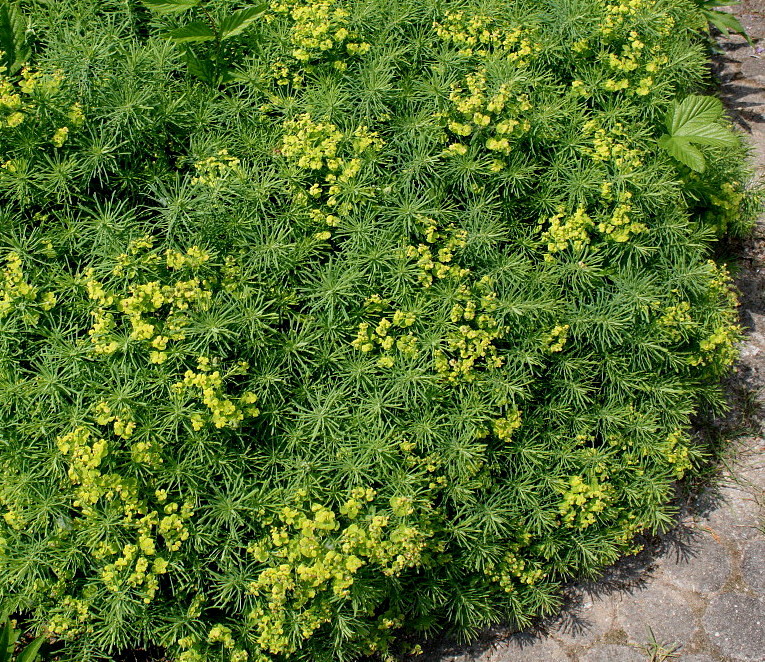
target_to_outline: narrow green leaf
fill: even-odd
[[[177,43],[201,42],[214,40],[216,36],[215,32],[204,22],[198,21],[187,24],[162,35],[166,38]]]
[[[221,34],[223,39],[235,36],[241,33],[259,17],[262,15],[266,8],[266,4],[243,9],[233,13],[224,20],[221,25]]]
[[[690,142],[687,138],[681,137],[671,137],[665,134],[659,138],[659,144],[672,156],[679,161],[683,163],[696,172],[703,172],[705,169],[705,161],[702,153],[695,147]]]
[[[176,12],[181,12],[192,8],[198,5],[201,0],[142,0],[143,4],[147,6],[150,9],[162,14],[166,14]]]
[[[36,662],[40,648],[45,641],[45,637],[42,636],[37,638],[27,645],[23,651],[18,656],[16,662]]]
[[[723,35],[727,36],[731,32],[737,33],[745,38],[749,45],[753,45],[752,40],[736,16],[725,12],[704,10],[704,13],[709,22],[717,28]]]
[[[2,628],[0,631],[0,662],[10,662],[15,642],[12,638],[13,630],[10,621],[6,619]]]

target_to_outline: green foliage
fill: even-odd
[[[14,75],[19,71],[30,55],[30,49],[27,41],[26,34],[27,22],[15,4],[10,4],[7,0],[3,0],[0,4],[0,49],[1,55],[0,60],[8,75]]]
[[[688,431],[695,411],[721,409],[719,382],[734,360],[740,332],[729,275],[709,258],[718,234],[743,228],[758,204],[748,188],[741,141],[715,134],[720,108],[694,95],[705,81],[704,16],[691,1],[312,0],[273,1],[255,21],[251,8],[220,0],[203,7],[195,2],[66,1],[28,4],[38,48],[29,65],[0,79],[0,523],[0,610],[28,615],[36,633],[56,639],[61,662],[96,662],[127,648],[164,647],[175,660],[339,661],[407,652],[406,641],[448,630],[466,639],[499,620],[524,625],[558,607],[561,583],[591,575],[638,547],[637,534],[669,526],[675,482],[704,462],[705,449]],[[221,67],[213,77],[207,58],[218,43],[166,39],[200,19],[219,36]],[[704,172],[689,169],[658,144],[666,139],[704,149]],[[201,84],[188,56],[189,42],[210,76]]]
[[[668,133],[659,137],[659,144],[672,156],[696,172],[703,172],[705,168],[704,156],[695,145],[703,145],[721,147],[735,146],[738,139],[730,129],[721,125],[719,121],[723,113],[723,107],[719,98],[691,95],[679,103],[674,103],[665,120],[665,125]]]
[[[223,42],[242,33],[265,12],[266,5],[249,7],[231,13],[219,22],[206,9],[201,0],[175,0],[171,2],[163,2],[155,0],[145,0],[144,5],[160,13],[181,12],[201,5],[206,21],[193,21],[166,33],[164,37],[177,44],[201,43],[211,41],[215,41],[215,48],[207,57],[199,58],[191,48],[186,47],[186,58],[190,73],[204,81],[214,85],[234,80],[235,72],[229,68],[223,57]]]
[[[0,662],[35,662],[39,657],[39,651],[45,641],[45,637],[39,637],[27,644],[20,650],[16,654],[16,651],[19,646],[19,638],[21,631],[15,628],[13,622],[5,616],[2,620],[3,625],[0,629]]]
[[[723,6],[734,6],[740,4],[737,0],[695,0],[696,4],[699,8],[706,19],[726,37],[732,32],[739,34],[744,37],[750,46],[754,46],[752,40],[736,16],[730,13],[717,10],[716,7]]]

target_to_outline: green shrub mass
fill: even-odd
[[[468,638],[495,621],[523,624],[558,607],[560,586],[636,550],[635,534],[668,526],[674,483],[703,459],[704,450],[689,434],[690,417],[720,404],[719,380],[733,361],[739,331],[728,273],[709,258],[718,236],[743,229],[753,204],[744,187],[743,147],[699,144],[707,169],[693,172],[658,144],[673,103],[699,91],[707,75],[703,17],[690,0],[273,0],[263,14],[224,41],[179,39],[244,7],[224,0],[169,13],[170,1],[29,0],[22,5],[32,54],[26,67],[0,76],[0,595],[0,610],[27,614],[35,630],[61,641],[60,660],[108,659],[124,648],[158,646],[176,661],[344,660],[406,652],[407,642],[446,629]]]

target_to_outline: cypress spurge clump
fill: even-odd
[[[715,110],[708,118],[720,140],[691,140],[696,169],[664,149],[673,116],[705,81],[704,15],[691,0],[500,2],[301,0],[268,3],[261,17],[221,42],[215,59],[235,72],[201,81],[188,70],[184,44],[165,38],[204,18],[200,3],[185,2],[184,12],[150,10],[140,2],[25,2],[33,57],[0,77],[0,466],[0,611],[26,614],[36,632],[55,639],[59,660],[103,660],[126,648],[164,647],[175,660],[344,660],[399,653],[398,634],[451,631],[466,638],[498,620],[522,625],[557,608],[559,585],[572,577],[588,576],[636,548],[635,535],[669,526],[674,483],[701,463],[705,450],[688,432],[693,412],[720,407],[719,379],[731,366],[740,332],[728,271],[709,257],[720,232],[743,230],[755,204],[744,188],[743,149]],[[221,0],[203,5],[216,22],[250,7]]]

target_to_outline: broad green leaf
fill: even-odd
[[[4,52],[2,61],[10,75],[17,73],[29,57],[30,50],[26,40],[26,30],[27,24],[26,20],[17,7],[3,0],[0,4],[0,50]]]
[[[17,657],[16,662],[33,662],[37,659],[40,648],[45,641],[45,637],[42,636],[37,638],[30,643],[25,648]]]
[[[722,103],[717,98],[705,96],[691,95],[679,103],[674,103],[664,122],[669,132],[659,138],[659,145],[666,150],[675,158],[694,170],[702,173],[705,167],[703,153],[693,145],[704,145],[716,147],[735,146],[738,138],[730,129],[718,123],[723,113]]]
[[[247,8],[234,12],[223,21],[221,25],[221,34],[223,39],[238,35],[242,32],[258,18],[262,15],[266,8],[265,4]]]
[[[189,73],[205,82],[211,84],[215,84],[215,65],[208,59],[198,58],[191,48],[187,48],[185,57]]]
[[[703,155],[697,148],[693,146],[687,138],[681,137],[672,137],[664,135],[659,138],[659,145],[669,152],[669,154],[696,172],[703,172],[705,169],[705,163]]]
[[[181,12],[199,5],[200,0],[142,0],[143,4],[147,6],[150,9],[162,14],[166,14],[176,12]]]
[[[173,30],[163,35],[166,38],[177,43],[203,42],[213,40],[217,37],[215,33],[205,22],[197,21],[188,24]]]
[[[723,110],[722,104],[717,98],[709,96],[690,95],[679,104],[675,103],[667,116],[665,123],[670,135],[686,135],[696,126],[700,126],[715,122],[722,116]]]

